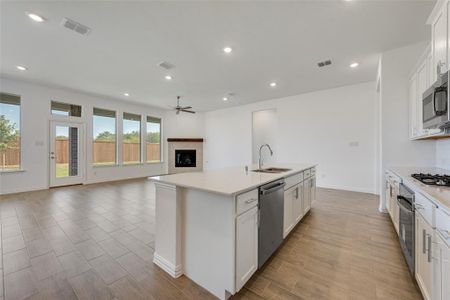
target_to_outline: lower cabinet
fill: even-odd
[[[415,217],[416,227],[416,248],[415,246],[416,254],[415,266],[416,278],[417,282],[422,292],[422,294],[425,300],[432,300],[433,280],[433,253],[432,246],[433,248],[434,231],[433,229],[422,216],[420,213],[416,213],[416,219]]]
[[[258,207],[256,206],[236,217],[236,292],[239,291],[258,268]]]
[[[284,209],[283,232],[283,238],[285,238],[293,228],[301,219],[303,215],[302,202],[302,191],[303,183],[298,183],[300,184],[295,185],[288,189],[284,193]]]
[[[312,189],[312,178],[308,178],[303,181],[303,215],[304,215],[309,211],[311,207]]]

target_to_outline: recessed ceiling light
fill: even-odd
[[[23,66],[19,66],[21,65],[15,67],[18,68],[16,69],[23,71],[27,70],[27,68]]]
[[[171,80],[174,78],[170,75],[166,75],[165,78],[167,80]]]
[[[34,20],[32,21],[40,22],[44,22],[45,19],[42,17],[34,13],[26,13],[30,19]]]
[[[230,47],[227,47],[223,48],[223,50],[226,54],[230,54],[232,52],[232,48]]]
[[[223,97],[222,100],[224,101],[228,101],[228,98],[227,97]]]
[[[271,82],[270,85],[270,87],[276,87],[277,85],[277,83],[275,82]]]
[[[355,62],[351,64],[350,65],[351,68],[355,68],[359,66],[359,63]]]
[[[128,93],[124,93],[124,96],[129,97],[131,95]]]

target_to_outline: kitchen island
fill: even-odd
[[[154,262],[173,277],[178,277],[183,274],[221,299],[226,299],[240,290],[258,268],[258,227],[260,222],[258,209],[259,187],[278,180],[284,181],[284,201],[281,214],[283,219],[283,239],[309,210],[315,197],[315,164],[277,164],[269,167],[289,169],[278,173],[255,172],[253,167],[248,171],[243,167],[151,177],[156,186],[156,226]]]

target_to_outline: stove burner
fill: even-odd
[[[412,174],[411,176],[416,179],[427,185],[431,185],[442,186],[450,187],[450,175],[444,175],[434,174],[436,175],[419,173],[417,174]]]

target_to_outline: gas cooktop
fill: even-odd
[[[427,185],[431,185],[440,186],[450,187],[450,175],[444,175],[434,174],[436,175],[419,173],[417,174],[412,174],[411,176],[416,179]]]

